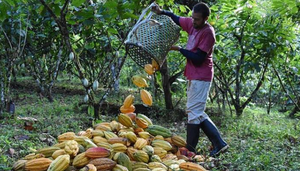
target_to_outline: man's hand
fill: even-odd
[[[178,51],[182,48],[181,47],[176,45],[172,45],[171,49],[169,50],[173,50]]]
[[[159,5],[155,3],[153,7],[152,5],[151,11],[152,11],[157,14],[158,14],[158,15],[162,13],[162,9],[158,6]]]

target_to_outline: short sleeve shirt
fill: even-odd
[[[204,62],[199,66],[195,66],[192,62],[191,60],[187,59],[187,63],[185,69],[184,74],[188,80],[212,81],[214,71],[213,68],[213,63],[212,54],[215,42],[215,34],[214,30],[212,26],[208,24],[205,25],[202,29],[198,30],[193,27],[192,18],[188,17],[180,17],[179,22],[182,29],[188,33],[189,37],[188,36],[188,41],[186,47],[186,49],[192,51],[192,52],[196,52],[198,48],[203,51],[207,53],[207,56]]]

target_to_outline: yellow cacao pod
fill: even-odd
[[[135,170],[140,169],[146,169],[151,170],[149,169],[148,168],[148,164],[143,162],[135,162],[133,165],[132,169],[135,171]]]
[[[157,140],[153,140],[151,143],[152,146],[155,147],[160,147],[167,151],[170,151],[172,149],[172,145],[168,142],[164,140],[156,139]]]
[[[166,171],[168,170],[167,166],[166,166],[163,164],[159,162],[152,162],[148,163],[148,165],[149,169],[153,170],[157,168],[160,168]]]
[[[13,164],[13,169],[12,170],[14,171],[23,170],[25,166],[25,165],[28,160],[19,160]]]
[[[152,75],[154,72],[155,71],[152,65],[153,64],[147,64],[144,66],[144,70],[145,70],[147,74]]]
[[[126,135],[127,139],[132,143],[135,143],[137,139],[137,137],[135,133],[133,132],[127,132]]]
[[[93,138],[93,142],[97,144],[98,143],[103,142],[107,142],[107,139],[103,137],[99,136],[94,136]]]
[[[127,138],[119,137],[116,137],[108,139],[108,143],[112,144],[119,143],[126,145],[127,145],[128,139]]]
[[[180,169],[188,171],[195,171],[193,170],[202,171],[206,171],[206,169],[200,165],[195,163],[189,162],[184,162],[186,163],[181,163],[179,166]]]
[[[79,144],[74,140],[71,140],[67,141],[64,149],[66,153],[71,155],[72,156],[76,156],[79,150]]]
[[[124,108],[128,108],[132,105],[135,98],[133,95],[128,95],[125,99],[123,103]]]
[[[59,156],[67,154],[65,150],[63,149],[59,149],[61,150],[57,150],[52,154],[52,158],[55,159]]]
[[[118,137],[115,133],[108,131],[104,131],[104,135],[107,140],[111,138],[117,138]]]
[[[112,171],[128,171],[128,169],[126,167],[119,164],[117,164],[113,169]]]
[[[186,143],[187,144],[185,139],[182,137],[177,135],[173,135],[171,138],[172,143],[176,146],[179,147],[186,147]]]
[[[155,71],[158,71],[160,67],[159,66],[159,65],[156,60],[152,59],[152,66]]]
[[[119,131],[121,126],[119,122],[118,124],[118,122],[114,120],[110,122],[110,126],[112,131],[114,132],[118,132]]]
[[[140,92],[141,98],[144,104],[148,105],[149,106],[153,105],[152,104],[152,97],[150,93],[146,90],[142,89]]]
[[[125,107],[123,104],[120,108],[120,112],[124,114],[131,113],[133,113],[135,110],[135,106],[133,105],[128,106],[130,107]]]
[[[97,145],[98,147],[102,147],[108,149],[108,150],[112,148],[111,144],[110,144],[107,142],[101,142],[97,143]]]
[[[161,159],[165,157],[167,153],[167,151],[160,147],[153,147],[154,149],[154,154],[159,156]]]
[[[47,171],[63,171],[68,168],[68,167],[70,163],[70,155],[66,154],[67,155],[62,155],[56,158],[50,165]]]
[[[147,140],[146,140],[142,138],[137,138],[137,139],[134,145],[134,148],[139,149],[141,149],[147,145]]]
[[[53,147],[55,146],[51,147],[48,147],[37,150],[37,153],[43,154],[46,158],[53,156],[52,155],[55,151],[61,149],[58,147]]]
[[[114,143],[113,145],[112,143],[112,148],[114,152],[126,152],[127,148],[127,146],[123,144],[119,143]]]
[[[146,79],[145,79],[138,75],[136,75],[132,77],[132,80],[134,84],[140,88],[147,87],[148,87],[148,85]]]
[[[135,160],[138,161],[146,163],[148,163],[149,159],[149,155],[145,152],[141,150],[139,150],[133,153],[133,155]]]
[[[40,153],[36,154],[37,153],[32,153],[27,155],[24,157],[24,160],[30,160],[39,158],[43,158],[46,156]]]
[[[137,125],[138,126],[144,129],[148,127],[148,122],[142,118],[137,117],[135,121]]]
[[[151,136],[149,132],[148,132],[142,131],[144,132],[138,132],[139,137],[146,139],[147,139]]]
[[[134,152],[139,151],[131,146],[127,148],[127,154],[130,159],[130,160],[134,160],[134,155],[133,157]]]
[[[95,130],[109,131],[113,131],[112,130],[110,126],[110,123],[109,125],[103,124],[98,124],[95,126]]]
[[[146,122],[147,120],[148,125],[153,125],[152,120],[150,118],[143,114],[140,113],[136,116],[139,118],[143,118]]]
[[[43,171],[47,170],[50,165],[52,162],[53,161],[47,158],[39,158],[37,159],[33,159],[28,161],[25,165],[25,170],[28,171]]]
[[[93,136],[102,136],[103,137],[104,136],[104,132],[101,130],[93,130],[92,133]]]
[[[60,135],[59,135],[57,139],[58,139],[58,143],[59,142],[70,140],[74,140],[74,139],[76,135],[74,132],[67,132],[65,133],[64,133]]]
[[[77,168],[80,168],[88,164],[90,160],[90,158],[85,155],[85,152],[78,154],[73,160],[73,161],[72,165]]]
[[[119,123],[120,123],[125,126],[128,127],[132,127],[133,125],[132,119],[127,115],[121,113],[121,114],[118,115],[118,119]]]

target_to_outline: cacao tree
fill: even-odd
[[[0,117],[13,99],[11,99],[10,94],[10,87],[12,78],[12,74],[14,69],[16,60],[22,56],[24,52],[24,48],[27,40],[27,33],[29,25],[28,23],[29,17],[28,11],[23,8],[26,5],[17,1],[1,1],[0,4],[1,17],[0,18],[1,23],[0,28],[0,42],[1,46],[0,55],[0,89]]]
[[[234,1],[222,0],[212,7],[212,22],[216,29],[216,36],[217,40],[215,52],[215,75],[216,83],[221,85],[222,91],[230,96],[230,102],[234,106],[236,114],[240,116],[245,108],[255,96],[258,91],[265,81],[266,72],[269,68],[271,62],[275,60],[279,54],[287,50],[287,42],[292,42],[295,36],[291,31],[294,27],[293,23],[288,20],[284,20],[270,9],[260,8],[270,1],[257,2],[255,1]],[[247,83],[252,82],[252,86],[246,91]],[[241,99],[246,96],[245,100]]]

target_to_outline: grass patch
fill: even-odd
[[[269,115],[264,108],[253,106],[245,109],[244,113],[241,117],[231,116],[228,111],[224,114],[218,113],[217,105],[208,103],[207,112],[218,127],[224,138],[230,146],[229,151],[221,155],[213,162],[204,163],[206,167],[212,170],[289,170],[300,170],[300,130],[299,119],[289,119],[286,114],[280,113],[274,109]],[[79,86],[80,82],[76,82],[69,87],[66,83],[69,80],[59,80],[56,85],[60,89],[69,89],[66,91],[61,91],[53,94],[55,101],[50,104],[47,99],[40,97],[38,93],[33,92],[27,88],[23,88],[13,89],[13,97],[18,97],[16,103],[16,112],[13,117],[6,113],[4,120],[0,120],[0,170],[11,170],[13,163],[17,160],[32,152],[32,149],[38,149],[44,147],[53,145],[56,141],[57,136],[62,133],[70,131],[77,132],[84,130],[92,126],[92,116],[88,116],[83,106],[78,105],[83,101],[83,95],[77,92],[84,92]],[[185,127],[186,117],[181,120],[173,120],[178,113],[166,110],[162,107],[158,108],[160,109],[149,112],[149,116],[153,119],[154,123],[167,127],[173,132],[186,138]],[[119,105],[129,92],[135,92],[135,90],[129,89],[121,89],[120,93],[115,93],[109,96],[107,100],[111,103]],[[208,156],[210,143],[202,131],[197,148],[203,154]],[[31,117],[37,119],[33,131],[24,130],[24,121],[17,118],[20,117]],[[102,121],[110,121],[115,118],[115,114],[102,115]],[[183,104],[186,99],[182,99]],[[77,93],[69,93],[74,91]]]

